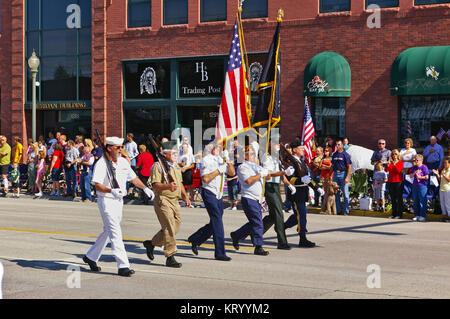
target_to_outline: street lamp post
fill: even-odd
[[[30,68],[32,75],[32,138],[33,142],[36,141],[36,78],[40,61],[38,57],[36,55],[34,50],[32,54],[32,55],[28,60],[28,65]]]

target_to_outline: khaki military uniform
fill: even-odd
[[[181,197],[181,187],[183,187],[181,169],[176,163],[173,167],[170,167],[170,174],[174,179],[178,187],[176,191],[174,192],[167,190],[160,192],[155,191],[154,207],[156,214],[161,226],[161,230],[153,237],[151,241],[154,246],[160,247],[164,246],[164,253],[165,257],[169,257],[173,255],[177,252],[176,241],[175,237],[179,230],[181,223],[180,207],[178,201]],[[157,183],[168,184],[163,174],[159,163],[155,163],[151,170],[151,179],[152,183]]]

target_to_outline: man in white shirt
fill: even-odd
[[[230,234],[232,239],[234,248],[237,250],[239,249],[239,240],[243,239],[249,235],[251,235],[252,242],[255,247],[254,254],[265,256],[269,254],[269,252],[263,249],[263,232],[264,228],[262,218],[262,209],[261,205],[263,186],[263,181],[264,177],[271,178],[272,172],[267,169],[262,167],[257,164],[258,160],[256,150],[251,146],[246,146],[244,157],[245,161],[241,164],[237,170],[237,174],[241,185],[241,192],[242,196],[241,201],[244,211],[249,222]]]
[[[202,198],[210,218],[210,222],[191,235],[188,239],[192,246],[192,251],[198,256],[198,247],[208,239],[212,234],[214,243],[216,260],[227,261],[232,259],[225,254],[224,231],[223,222],[222,218],[223,214],[223,188],[225,181],[225,173],[233,175],[235,174],[233,162],[226,158],[226,164],[220,156],[222,149],[221,145],[216,145],[208,144],[205,149],[205,153],[200,165],[200,171],[202,182]]]
[[[102,269],[96,264],[103,252],[108,242],[111,241],[111,247],[118,266],[118,275],[127,277],[131,276],[135,271],[129,268],[130,266],[124,246],[120,224],[122,218],[123,198],[126,194],[126,185],[127,181],[131,181],[135,186],[141,188],[152,201],[154,196],[153,192],[145,185],[143,184],[133,171],[125,158],[121,157],[123,138],[113,137],[109,137],[105,139],[106,141],[106,152],[103,153],[103,157],[99,159],[95,166],[92,182],[96,189],[98,197],[97,201],[104,226],[104,231],[100,234],[95,243],[86,254],[82,260],[89,265],[92,271],[99,271]],[[108,169],[108,163],[112,165]]]
[[[127,153],[130,158],[131,162],[131,166],[135,171],[136,164],[136,160],[139,153],[137,144],[133,141],[134,137],[133,133],[127,133],[126,137],[127,141],[125,144],[125,149]]]

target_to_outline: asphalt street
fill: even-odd
[[[177,260],[184,264],[179,270],[165,267],[165,258],[160,248],[155,249],[155,261],[149,262],[141,242],[150,239],[160,228],[152,206],[136,205],[125,205],[122,229],[131,266],[136,272],[131,278],[118,277],[115,260],[108,245],[98,264],[102,267],[101,273],[92,273],[81,259],[102,230],[102,223],[96,204],[44,199],[25,199],[1,198],[0,203],[0,261],[4,264],[3,295],[4,299],[41,298],[47,299],[94,298],[208,299],[265,298],[299,299],[304,298],[334,299],[373,298],[450,298],[450,224],[435,222],[419,223],[408,220],[390,220],[383,218],[308,214],[308,238],[319,246],[312,249],[298,248],[298,236],[294,227],[287,230],[288,239],[292,247],[290,251],[278,250],[275,232],[271,229],[265,235],[265,247],[271,251],[269,256],[255,256],[249,238],[243,242],[239,251],[235,251],[231,245],[229,234],[247,221],[243,212],[225,210],[224,217],[227,252],[232,262],[215,261],[212,239],[200,248],[198,257],[193,254],[187,240],[188,236],[209,221],[205,208],[182,208],[182,226],[177,237],[178,247]]]

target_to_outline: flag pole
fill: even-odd
[[[275,67],[276,69],[274,75],[274,80],[272,90],[271,103],[270,101],[269,107],[271,104],[271,108],[269,113],[268,126],[267,138],[265,154],[264,158],[264,162],[267,158],[268,154],[268,150],[270,142],[273,110],[274,106],[274,102],[276,90],[277,74],[278,74],[277,70],[278,66],[278,52],[280,44],[280,35],[278,32],[278,42],[276,52],[277,52],[275,62]],[[284,17],[284,13],[283,9],[280,8],[278,11],[277,18],[277,22],[278,24],[282,22],[282,18]],[[262,196],[264,196],[265,190],[266,177],[264,177],[262,191]]]

